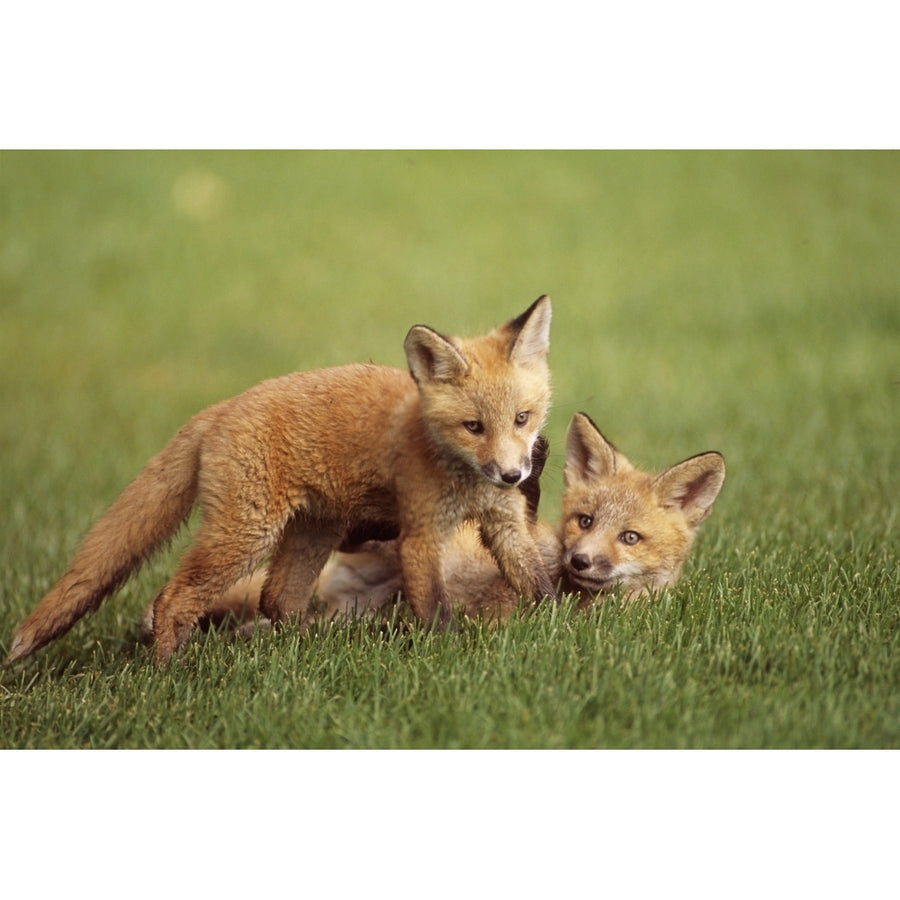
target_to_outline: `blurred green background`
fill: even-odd
[[[402,341],[410,325],[423,322],[451,335],[481,332],[521,312],[542,292],[554,298],[551,359],[556,394],[548,428],[553,454],[544,482],[544,517],[557,516],[564,430],[572,413],[583,409],[634,462],[658,468],[705,449],[720,449],[730,468],[710,529],[722,544],[750,549],[768,534],[801,551],[857,529],[896,543],[900,390],[900,155],[892,152],[323,152],[16,152],[0,153],[0,486],[5,634],[58,575],[85,529],[191,413],[271,375],[358,360],[404,365]]]

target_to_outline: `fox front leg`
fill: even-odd
[[[445,631],[452,623],[452,612],[446,594],[441,567],[440,542],[432,537],[410,537],[401,537],[399,549],[403,586],[403,594],[418,619],[428,625]]]
[[[549,575],[544,561],[534,537],[523,521],[499,516],[486,516],[481,523],[482,539],[506,579],[520,597],[532,599],[536,602],[546,597],[558,600],[555,587]]]

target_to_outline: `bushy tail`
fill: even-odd
[[[196,499],[201,443],[208,426],[208,417],[202,413],[188,422],[129,485],[85,537],[66,572],[15,632],[6,660],[7,664],[27,656],[70,629],[81,617],[96,610],[105,598],[115,591],[152,553],[173,536],[188,515]]]

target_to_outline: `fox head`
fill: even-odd
[[[708,515],[725,479],[725,461],[719,453],[707,452],[682,461],[655,476],[638,470],[604,437],[586,414],[575,414],[567,432],[562,527],[563,573],[570,582],[592,593],[605,592],[618,586],[625,595],[633,596],[673,584],[677,579],[700,524]]]
[[[465,339],[446,337],[423,325],[414,326],[409,332],[404,344],[410,371],[419,391],[423,419],[430,436],[442,452],[475,471],[496,486],[513,488],[529,476],[532,466],[532,449],[545,420],[550,400],[550,376],[547,361],[551,307],[549,296],[541,296],[523,314],[483,336]]]

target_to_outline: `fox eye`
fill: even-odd
[[[529,412],[523,411],[517,414],[515,418],[515,424],[520,427],[525,425],[529,419]]]
[[[463,421],[463,425],[467,431],[474,435],[478,435],[484,433],[484,424],[479,420]]]
[[[619,535],[619,540],[623,543],[629,546],[635,545],[642,540],[641,535],[634,531],[626,530]]]
[[[592,516],[585,514],[580,516],[579,517],[578,521],[579,527],[583,530],[588,530],[592,525],[594,520]]]

